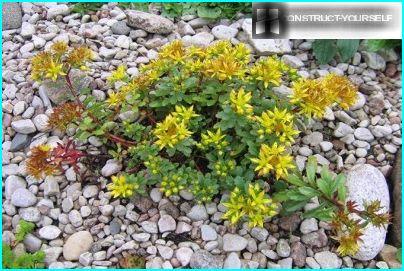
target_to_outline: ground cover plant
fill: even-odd
[[[53,174],[60,174],[70,165],[84,179],[91,173],[85,171],[80,162],[94,155],[78,149],[74,141],[86,142],[91,135],[98,137],[107,150],[105,155],[121,162],[124,166],[122,172],[112,176],[107,188],[113,197],[129,198],[137,193],[146,193],[149,186],[158,186],[167,198],[185,189],[193,193],[198,203],[210,202],[214,197],[227,192],[231,193],[224,204],[227,208],[224,218],[234,225],[246,221],[250,227],[261,226],[275,215],[297,212],[313,197],[319,197],[320,206],[302,215],[306,217],[314,217],[331,223],[339,246],[338,250],[341,255],[352,255],[358,250],[363,229],[370,223],[381,228],[390,220],[388,214],[383,213],[379,201],[367,202],[363,211],[357,208],[357,203],[346,200],[345,176],[341,174],[336,176],[325,167],[318,172],[317,160],[310,158],[304,174],[297,171],[289,149],[299,134],[298,123],[303,123],[311,118],[322,118],[327,107],[336,104],[345,110],[355,103],[358,89],[345,77],[333,74],[317,79],[305,79],[298,76],[296,71],[275,57],[262,58],[251,64],[251,51],[242,43],[234,45],[226,41],[217,42],[207,48],[185,47],[181,41],[175,41],[161,48],[157,59],[141,67],[139,75],[132,78],[127,74],[125,66],[118,67],[107,80],[113,90],[106,101],[98,101],[84,89],[74,89],[72,82],[72,69],[87,70],[93,55],[90,49],[84,46],[68,47],[65,43],[57,42],[47,51],[39,53],[32,60],[32,78],[38,81],[51,80],[65,80],[71,94],[72,100],[55,108],[49,119],[50,128],[65,131],[73,122],[77,127],[75,138],[54,148],[47,145],[40,145],[32,149],[27,164],[27,171],[37,179]],[[293,91],[288,95],[275,90],[282,84],[290,85]]]

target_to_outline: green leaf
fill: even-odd
[[[281,191],[276,193],[272,195],[272,199],[277,202],[281,202],[289,200],[288,192],[290,191],[283,190],[285,191]]]
[[[331,61],[336,54],[337,53],[337,49],[334,40],[316,40],[313,44],[313,51],[316,58],[320,64],[326,64]]]
[[[290,184],[300,187],[300,186],[304,186],[306,185],[304,181],[296,175],[294,174],[289,174],[287,178],[287,180]]]
[[[295,189],[293,190],[289,190],[288,195],[289,199],[293,201],[303,201],[311,199],[312,197],[301,193],[299,190]]]
[[[212,8],[204,6],[200,6],[199,8],[198,6],[197,12],[198,16],[202,18],[209,19],[216,19],[220,17],[221,13],[221,12],[220,8]]]
[[[317,186],[321,192],[329,198],[331,198],[332,192],[331,194],[331,189],[328,182],[323,179],[317,179]]]
[[[320,192],[310,187],[304,186],[306,187],[299,187],[298,190],[299,192],[307,197],[311,198],[322,195],[320,193]]]
[[[346,200],[346,195],[347,191],[346,189],[345,182],[346,178],[344,174],[340,173],[341,174],[338,174],[335,180],[335,181],[337,184],[338,200],[342,202],[345,202]]]
[[[322,221],[328,221],[332,220],[332,216],[334,212],[334,209],[331,207],[326,207],[326,204],[323,203],[318,207],[308,211],[303,214],[303,218],[316,218]]]
[[[339,39],[338,38],[337,43],[338,52],[343,62],[347,62],[357,51],[359,46],[359,40],[357,39]]]
[[[308,202],[310,200],[305,200],[307,201],[288,201],[282,204],[282,211],[281,213],[286,215],[297,211],[298,210],[302,209]]]
[[[306,174],[309,182],[314,183],[316,174],[317,166],[317,160],[315,156],[310,156],[308,159],[306,166]]]
[[[31,222],[28,222],[24,220],[20,220],[18,225],[15,237],[16,237],[16,241],[21,242],[25,239],[25,236],[33,231],[35,227],[35,224]]]

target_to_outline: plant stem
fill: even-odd
[[[70,74],[71,68],[70,68],[67,73],[65,77],[66,83],[70,91],[74,97],[75,97],[76,101],[81,108],[85,109],[84,105],[79,98],[70,78]],[[117,136],[110,133],[106,133],[107,138],[108,138],[114,142],[122,144],[124,146],[128,147],[132,146],[136,144],[136,142],[130,141]],[[100,124],[99,120],[89,112],[89,116],[91,117],[93,121],[99,124]]]

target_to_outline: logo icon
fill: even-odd
[[[267,39],[280,38],[285,35],[286,22],[284,14],[284,8],[281,4],[275,3],[253,3],[252,34],[253,39]]]

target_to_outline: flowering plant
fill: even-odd
[[[251,227],[260,226],[283,209],[296,210],[304,205],[304,200],[288,202],[284,196],[297,199],[308,199],[325,193],[323,186],[292,188],[297,184],[293,174],[296,167],[289,149],[299,132],[296,124],[297,120],[323,116],[327,107],[337,104],[346,109],[356,101],[357,89],[346,77],[331,74],[319,79],[301,79],[296,71],[275,57],[261,58],[252,65],[250,51],[242,42],[234,46],[228,41],[220,41],[206,48],[186,47],[179,41],[175,41],[161,48],[158,58],[140,68],[140,74],[132,78],[127,74],[125,66],[120,66],[107,78],[112,90],[105,101],[98,101],[89,94],[82,102],[75,93],[76,99],[55,108],[49,122],[52,127],[64,130],[71,121],[78,126],[76,139],[85,143],[91,136],[98,137],[113,157],[123,163],[123,172],[116,176],[112,176],[112,182],[107,186],[113,197],[129,197],[137,193],[145,192],[148,186],[157,185],[167,198],[179,194],[181,190],[190,190],[198,203],[210,202],[219,192],[230,191],[230,198],[223,204],[229,209],[223,216],[233,224],[246,220]],[[62,77],[69,83],[69,68],[83,68],[83,63],[72,62],[72,57],[59,57],[58,51],[73,52],[58,44],[64,50],[52,48],[50,53],[44,53],[57,68],[36,65],[38,55],[33,62],[33,78],[38,79],[43,77],[51,79]],[[278,191],[274,198],[269,197],[269,185],[287,181],[292,185],[284,191]],[[292,92],[282,96],[276,88],[282,85],[290,85]],[[45,174],[54,173],[43,164]],[[41,176],[31,169],[32,176]],[[72,85],[68,84],[70,90],[74,92]],[[36,160],[33,155],[29,161]],[[91,55],[86,51],[85,56]]]

